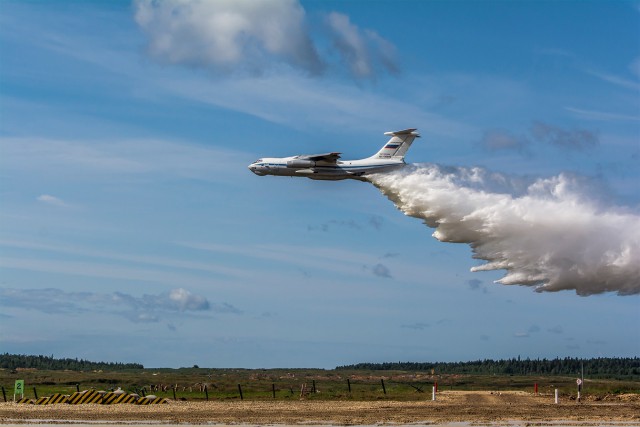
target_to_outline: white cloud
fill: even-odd
[[[138,323],[158,322],[160,318],[173,314],[188,312],[204,312],[212,310],[219,313],[227,313],[240,314],[239,310],[227,303],[217,304],[212,304],[203,296],[195,295],[183,288],[177,288],[167,292],[156,294],[145,294],[139,297],[119,292],[108,294],[89,292],[70,292],[55,288],[37,289],[18,289],[6,288],[0,290],[0,305],[14,309],[22,309],[35,310],[50,314],[66,314],[75,315],[90,312],[99,312],[124,317],[133,322]]]
[[[135,20],[149,37],[149,51],[155,57],[163,61],[205,67],[218,71],[229,72],[240,69],[251,72],[261,72],[279,62],[307,71],[311,74],[319,74],[324,67],[306,29],[304,8],[295,0],[261,1],[241,0],[193,1],[169,0],[157,2],[149,0],[137,0],[136,5]]]
[[[193,1],[169,0],[158,2],[150,0],[136,0],[135,5],[135,20],[148,37],[148,50],[153,57],[163,62],[206,68],[218,74],[252,74],[263,75],[270,71],[282,71],[286,69],[300,70],[309,75],[321,75],[331,64],[333,57],[330,49],[323,53],[316,48],[325,44],[321,33],[314,35],[310,32],[305,10],[297,0],[264,0],[260,1],[242,0]],[[345,64],[355,78],[374,78],[379,69],[393,73],[398,71],[395,46],[372,30],[362,29],[351,23],[347,15],[331,12],[326,19],[328,30],[339,53],[340,65]]]
[[[332,32],[334,44],[344,60],[348,65],[353,75],[360,78],[369,78],[375,76],[377,63],[381,64],[386,71],[394,73],[398,71],[395,58],[396,54],[394,46],[375,32],[371,30],[362,30],[352,23],[347,15],[335,12],[331,12],[327,18],[327,23]]]
[[[46,204],[47,204],[59,207],[68,207],[68,205],[61,199],[51,195],[45,194],[43,194],[39,196],[38,195],[37,200]]]
[[[204,297],[191,294],[189,291],[183,288],[178,288],[170,291],[169,295],[169,299],[171,302],[176,304],[180,311],[191,310],[205,310],[209,309],[209,303]]]

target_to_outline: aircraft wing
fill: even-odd
[[[337,152],[330,152],[332,153],[317,154],[309,155],[305,155],[299,156],[300,159],[309,160],[317,162],[323,162],[333,164],[335,164],[340,157],[341,153]]]

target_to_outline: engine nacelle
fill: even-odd
[[[316,163],[315,161],[307,160],[295,159],[297,160],[291,160],[287,162],[287,167],[290,168],[310,168],[315,167]]]

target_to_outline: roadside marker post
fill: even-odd
[[[432,388],[432,401],[435,401],[436,399],[436,388],[434,385]]]
[[[555,392],[555,404],[558,404],[559,400],[559,397],[558,390],[556,387]]]
[[[17,380],[15,381],[14,392],[14,403],[16,400],[16,396],[19,395],[22,400],[24,397],[24,380]]]

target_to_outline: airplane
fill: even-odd
[[[307,155],[302,155],[280,158],[260,158],[248,166],[249,170],[258,176],[273,175],[278,176],[305,177],[316,180],[334,180],[353,179],[366,181],[365,175],[396,169],[405,165],[404,159],[405,155],[415,138],[420,136],[416,129],[412,128],[399,131],[383,133],[391,137],[387,143],[374,155],[366,159],[339,161],[341,152]]]

